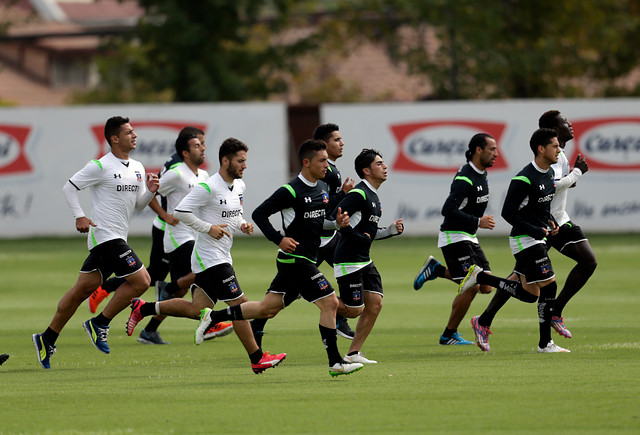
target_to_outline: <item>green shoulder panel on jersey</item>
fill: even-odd
[[[512,180],[517,180],[522,181],[530,185],[531,183],[529,179],[525,176],[515,176],[517,177],[513,177]]]
[[[169,170],[171,170],[176,173],[177,173],[180,178],[181,176],[180,170],[179,172],[176,168],[175,170],[175,168],[173,165],[172,168]]]
[[[332,166],[328,166],[327,170],[331,172],[333,172],[332,168],[330,167]]]
[[[472,180],[465,176],[457,176],[453,179],[455,180],[459,180],[464,181],[468,183],[472,186],[473,186],[473,184]]]
[[[211,190],[207,183],[202,182],[204,183],[199,183],[199,185],[203,187],[210,193],[211,193]]]
[[[182,163],[184,162],[178,162],[176,163],[175,163],[169,167],[169,170],[172,170],[173,169]]]
[[[288,184],[284,184],[282,187],[286,188],[292,195],[295,199],[296,197],[296,193],[292,186]]]
[[[100,161],[96,159],[92,159],[94,160],[90,160],[94,163],[95,163],[102,171],[103,167]]]
[[[348,192],[351,193],[358,193],[362,195],[365,200],[366,200],[366,193],[361,189],[352,189]]]

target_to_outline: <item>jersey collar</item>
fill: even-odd
[[[365,185],[367,185],[369,189],[373,191],[373,192],[377,194],[377,190],[365,179],[363,179],[363,183],[364,181]]]
[[[468,162],[471,168],[479,174],[483,175],[485,171],[481,171],[471,162],[473,161],[470,161]]]
[[[535,160],[533,160],[532,163],[533,167],[538,171],[542,173],[547,173],[548,171],[548,169],[546,170],[543,169],[538,166],[535,162]]]
[[[317,184],[317,182],[313,182],[313,183],[305,178],[302,174],[303,173],[299,173],[298,178],[305,184],[310,187],[315,187]]]

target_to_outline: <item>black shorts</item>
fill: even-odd
[[[527,283],[529,284],[547,281],[555,276],[554,272],[547,250],[546,245],[540,243],[523,250],[514,255],[516,259],[516,264],[514,268],[514,272],[525,277]]]
[[[172,281],[176,281],[192,272],[191,267],[191,257],[195,241],[189,241],[181,245],[169,254],[169,267]]]
[[[163,241],[164,235],[164,231],[152,225],[152,243],[150,253],[149,265],[147,269],[151,277],[152,286],[155,282],[164,280],[169,272],[169,260],[167,254],[164,253],[164,246]]]
[[[475,264],[479,266],[485,271],[490,273],[490,265],[480,245],[469,241],[464,241],[445,246],[441,248],[447,267],[453,280],[460,280],[464,279],[471,265]]]
[[[547,244],[549,248],[553,246],[557,251],[562,252],[564,248],[568,245],[588,240],[586,236],[578,225],[574,225],[572,222],[568,222],[560,226],[558,233],[554,236],[547,236]]]
[[[373,262],[363,268],[355,272],[337,278],[340,292],[340,299],[344,302],[347,307],[354,308],[360,308],[364,303],[363,292],[371,292],[383,296],[383,289],[380,275]]]
[[[324,246],[319,248],[318,257],[316,264],[317,266],[321,265],[323,261],[332,267],[334,266],[334,257],[335,249],[339,240],[341,236],[340,232],[336,232],[333,238]]]
[[[236,277],[235,272],[231,264],[227,263],[223,263],[208,268],[203,271],[196,274],[194,283],[191,289],[193,292],[193,286],[199,287],[209,298],[214,304],[219,300],[225,302],[235,300],[243,296],[244,294],[240,287]]]
[[[100,244],[91,249],[89,255],[85,260],[80,271],[82,273],[89,273],[98,270],[101,274],[102,284],[112,274],[119,278],[124,278],[135,273],[144,267],[143,264],[130,246],[123,239],[113,239]]]
[[[305,260],[297,260],[293,263],[277,261],[277,273],[274,279],[273,279],[267,292],[282,294],[285,306],[296,300],[299,295],[309,302],[315,302],[336,293],[329,282],[315,264]]]

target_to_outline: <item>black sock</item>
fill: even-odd
[[[140,311],[141,315],[144,317],[157,314],[156,311],[155,306],[155,302],[146,302],[141,306]],[[152,331],[147,331],[150,332]]]
[[[254,335],[257,333],[263,333],[265,325],[266,325],[268,319],[264,318],[266,319],[254,319],[250,321],[250,322]]]
[[[103,313],[99,314],[93,318],[93,323],[99,326],[109,326],[110,323],[112,319],[109,319],[104,316]]]
[[[497,290],[501,290],[509,293],[513,297],[527,303],[532,303],[537,301],[537,297],[524,289],[520,281],[510,280],[492,275],[484,272],[480,272],[477,277],[477,284],[489,285],[496,288]]]
[[[165,288],[165,291],[171,295],[175,294],[179,289],[179,287],[175,281],[170,281]]]
[[[242,313],[241,307],[242,303],[238,305],[230,306],[225,309],[217,311],[213,311],[211,314],[212,323],[210,324],[214,325],[222,321],[245,320]]]
[[[259,348],[254,353],[250,354],[249,355],[250,359],[252,364],[258,364],[261,359],[263,355],[263,351]]]
[[[445,329],[442,335],[443,337],[448,338],[452,336],[453,334],[457,332],[457,329],[451,329],[445,328]]]
[[[435,266],[434,271],[434,275],[438,277],[444,277],[446,271],[446,267],[441,264],[439,264]]]
[[[329,365],[332,366],[338,363],[343,363],[343,359],[340,354],[337,345],[337,334],[335,328],[329,328],[319,325],[320,334],[328,356],[329,361]]]
[[[152,317],[145,328],[144,329],[145,331],[150,333],[151,332],[157,331],[157,330],[161,323],[161,321],[157,319]]]
[[[102,288],[109,293],[112,293],[124,283],[127,281],[123,278],[111,277],[113,278],[110,278],[102,284]]]
[[[551,319],[554,314],[553,310],[554,306],[554,302],[557,290],[557,284],[555,281],[540,289],[540,295],[538,303],[538,312],[540,331],[540,336],[539,347],[544,348],[551,340]]]
[[[51,345],[54,345],[59,335],[59,334],[48,327],[43,334],[42,339]]]
[[[487,307],[483,313],[479,317],[478,322],[480,326],[490,327],[494,318],[497,313],[505,304],[511,297],[509,293],[505,291],[500,291],[498,289]]]

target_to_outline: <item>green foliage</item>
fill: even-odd
[[[640,348],[637,324],[638,292],[633,272],[640,254],[640,235],[589,235],[600,265],[586,286],[564,310],[565,322],[575,335],[570,341],[554,335],[555,341],[573,351],[569,354],[540,355],[536,353],[538,329],[535,305],[510,301],[493,321],[492,351],[484,354],[475,346],[438,346],[437,339],[446,324],[456,287],[445,279],[434,280],[417,293],[410,285],[427,254],[439,255],[435,238],[399,237],[374,243],[372,253],[384,283],[384,308],[363,350],[380,362],[350,376],[331,378],[327,373],[326,355],[317,328],[319,310],[311,304],[299,300],[267,323],[264,350],[289,354],[285,362],[259,376],[252,373],[246,353],[234,334],[196,346],[192,343],[195,321],[168,317],[159,330],[170,346],[143,345],[124,333],[127,311],[114,318],[109,337],[112,354],[104,355],[92,346],[80,323],[91,316],[83,303],[58,340],[50,371],[40,368],[29,336],[46,328],[58,301],[76,279],[78,269],[86,256],[86,238],[17,240],[0,240],[0,352],[12,355],[0,369],[0,431],[8,433],[249,433],[269,434],[332,433],[515,433],[536,434],[558,430],[570,434],[637,433],[640,415],[637,406]],[[260,300],[275,271],[275,246],[261,237],[237,238],[233,247],[234,265],[243,289],[251,300]],[[481,239],[495,274],[508,274],[514,263],[505,237]],[[468,318],[483,311],[491,296],[477,295],[459,330],[469,339],[473,338]],[[550,253],[561,286],[574,263],[554,252]],[[131,245],[143,259],[148,258],[150,238],[130,238]],[[339,337],[338,347],[345,352],[349,342]],[[153,288],[144,297],[155,299]]]
[[[429,77],[434,89],[432,98],[443,99],[585,97],[612,95],[638,95],[638,89],[628,89],[616,80],[625,77],[638,66],[640,46],[629,42],[640,39],[640,2],[636,0],[605,0],[597,2],[541,0],[532,3],[513,0],[407,0],[390,2],[386,0],[365,0],[360,2],[344,2],[344,13],[349,17],[354,34],[384,42],[389,53],[396,61],[406,64],[411,72]]]
[[[265,99],[272,93],[286,89],[281,73],[294,70],[296,56],[313,46],[313,36],[289,40],[278,38],[278,33],[290,23],[289,12],[293,2],[289,0],[203,0],[191,2],[172,0],[139,0],[140,5],[147,12],[139,22],[135,33],[132,37],[114,42],[106,48],[108,55],[100,70],[105,81],[93,96],[125,93],[125,101],[142,96],[144,100],[171,100],[181,102],[216,101],[230,101]]]

